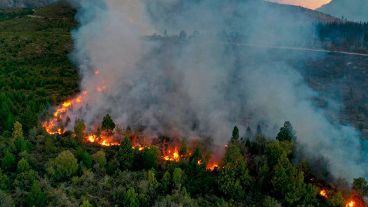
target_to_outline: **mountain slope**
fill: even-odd
[[[325,23],[342,21],[340,19],[334,16],[320,12],[315,10],[309,9],[299,6],[290,5],[282,4],[277,3],[267,2],[268,6],[272,7],[274,10],[278,10],[281,14],[284,13],[296,15],[296,17],[302,17],[300,16],[306,17],[308,20],[316,22],[314,21]]]
[[[328,15],[322,13],[314,10],[308,9],[302,7],[282,4],[275,3],[269,2],[264,2],[269,5],[267,6],[274,7],[276,11],[278,9],[280,13],[285,12],[293,13],[298,16],[305,16],[310,18],[311,20],[325,22],[331,22],[338,21],[338,18]],[[42,7],[47,5],[59,1],[57,0],[0,0],[0,8],[29,8]]]
[[[54,2],[58,1],[56,0],[0,0],[0,8],[29,8],[42,7]]]
[[[366,0],[334,0],[328,4],[325,5],[320,8],[319,11],[339,17],[343,17],[349,20],[356,21],[364,21],[364,22],[368,21],[368,1]]]

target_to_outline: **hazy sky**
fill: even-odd
[[[281,3],[290,4],[298,5],[313,9],[315,9],[325,4],[330,2],[332,0],[270,0],[272,1]]]

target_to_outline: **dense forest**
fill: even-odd
[[[363,22],[358,23],[354,22],[342,21],[343,22],[322,23],[317,25],[317,39],[325,48],[333,50],[351,51],[367,53],[368,49],[368,23],[361,23]]]
[[[125,137],[119,146],[103,147],[85,142],[83,138],[85,125],[80,119],[74,130],[63,135],[48,135],[39,123],[47,116],[48,109],[79,92],[79,80],[78,73],[68,56],[72,48],[72,41],[70,32],[76,25],[73,19],[75,11],[64,4],[55,4],[45,8],[33,10],[0,10],[0,163],[0,206],[84,206],[248,206],[262,206],[266,207],[291,206],[362,206],[364,202],[362,198],[368,195],[368,184],[364,178],[357,178],[353,181],[333,180],[323,159],[315,161],[312,166],[298,156],[301,152],[296,145],[296,129],[287,121],[273,137],[265,137],[260,127],[253,129],[247,128],[245,136],[240,136],[238,127],[229,130],[228,145],[219,147],[225,151],[223,156],[214,167],[208,168],[214,153],[209,144],[210,140],[193,140],[159,137],[153,140],[154,145],[143,148],[136,148],[133,143],[141,133],[126,129],[119,129],[107,114],[100,126],[106,132],[113,131]],[[170,147],[178,147],[178,159],[163,159],[162,154]],[[335,27],[327,25],[330,31]],[[346,183],[353,182],[352,188]]]

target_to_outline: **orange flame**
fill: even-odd
[[[208,169],[206,170],[214,171],[214,170],[219,168],[218,163],[209,163],[206,168]]]
[[[350,201],[346,204],[346,207],[355,207],[356,205],[355,206],[355,201],[352,200]]]
[[[328,191],[326,189],[322,189],[321,191],[320,189],[319,195],[322,196],[322,197],[327,199],[328,197]]]
[[[89,134],[91,135],[86,136],[86,140],[91,143],[95,143],[100,145],[103,146],[107,147],[112,146],[116,146],[120,145],[120,142],[116,141],[113,137],[105,136],[107,135],[101,135],[99,138],[98,136],[94,134]]]
[[[52,119],[47,121],[42,124],[43,127],[49,135],[61,135],[65,133],[65,131],[62,126],[61,122],[65,120],[67,115],[67,112],[71,110],[73,106],[82,102],[82,96],[79,96],[74,99],[65,101],[57,108],[53,114],[53,118]]]
[[[180,161],[179,151],[176,149],[178,148],[174,148],[172,151],[172,149],[168,149],[167,152],[162,153],[164,154],[163,159],[167,161],[171,161],[178,162]]]

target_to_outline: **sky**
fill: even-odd
[[[297,5],[305,7],[312,9],[314,9],[318,8],[323,5],[330,2],[332,0],[272,0],[270,1],[281,3]]]

